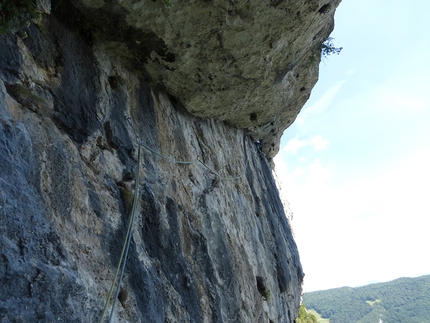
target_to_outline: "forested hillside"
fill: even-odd
[[[323,291],[319,291],[307,293],[303,296],[303,301],[308,309],[312,309],[319,313],[323,318],[328,318],[331,323],[378,323],[381,319],[383,323],[417,323],[430,322],[430,275],[413,278],[401,278],[390,282],[373,284],[356,288],[346,287],[339,288]]]

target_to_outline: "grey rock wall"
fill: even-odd
[[[76,24],[65,19],[64,12],[55,11],[29,26],[26,39],[21,39],[12,31],[0,37],[0,316],[1,322],[98,322],[115,270],[124,238],[131,205],[139,139],[152,150],[143,147],[139,170],[141,175],[138,210],[126,271],[113,322],[294,322],[300,301],[303,273],[295,243],[266,158],[246,133],[219,120],[200,118],[189,113],[178,100],[162,91],[152,88],[130,64],[106,49],[106,43],[92,39],[87,29],[75,29]],[[194,161],[191,165],[176,164],[172,159]],[[154,151],[170,158],[161,158]]]
[[[327,39],[334,26],[334,13],[341,0],[220,0],[198,1],[160,0],[71,0],[97,32],[97,38],[104,41],[107,48],[125,62],[144,72],[152,84],[166,88],[193,115],[225,121],[236,127],[247,130],[254,139],[261,142],[264,153],[270,158],[277,154],[282,133],[294,120],[307,99],[318,78],[318,69],[322,42]]]

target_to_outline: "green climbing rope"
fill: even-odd
[[[139,191],[140,174],[141,154],[141,147],[142,147],[156,155],[173,163],[185,165],[195,164],[199,164],[218,177],[225,180],[235,180],[241,178],[245,174],[248,161],[245,148],[245,137],[243,142],[245,154],[245,163],[243,172],[237,175],[228,177],[223,176],[218,172],[214,170],[200,160],[199,155],[195,160],[185,161],[178,160],[164,155],[146,145],[140,140],[139,136],[135,133],[138,147],[138,159],[136,167],[134,196],[132,209],[125,239],[116,271],[100,318],[98,322],[102,323],[110,303],[115,286],[116,285],[115,298],[114,296],[110,316],[108,322],[111,322],[118,297],[120,291],[121,283],[124,273],[132,235],[132,230],[135,217]],[[134,131],[131,122],[131,118],[127,117],[126,119]]]
[[[105,303],[102,314],[98,323],[102,323],[108,307],[116,282],[118,278],[118,274],[120,274],[110,316],[108,322],[111,322],[116,304],[118,297],[126,263],[132,234],[132,229],[135,216],[138,198],[139,193],[140,171],[141,153],[140,144],[138,147],[138,161],[136,166],[135,185],[133,204],[125,240],[123,246],[119,261],[114,278]]]

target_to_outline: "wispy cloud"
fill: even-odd
[[[283,151],[289,152],[295,154],[296,154],[299,149],[308,145],[308,141],[304,140],[301,140],[297,139],[297,135],[295,138],[291,139],[287,142],[287,144],[283,149]]]
[[[289,140],[286,145],[282,150],[283,151],[288,152],[294,154],[296,154],[299,149],[308,146],[313,146],[314,150],[316,151],[320,151],[325,149],[329,143],[328,139],[324,139],[321,135],[317,135],[315,136],[309,140],[299,140],[297,135],[295,138]]]
[[[430,258],[425,256],[426,247],[430,245],[430,237],[428,233],[430,166],[429,128],[430,112],[430,61],[427,57],[430,49],[430,43],[420,31],[426,20],[424,7],[430,7],[430,2],[419,0],[421,6],[408,6],[407,24],[399,24],[399,19],[405,18],[405,8],[392,6],[389,15],[383,15],[388,9],[381,4],[371,15],[383,17],[385,24],[363,26],[356,12],[365,13],[371,0],[343,3],[337,11],[336,24],[343,27],[333,34],[346,49],[329,68],[320,74],[320,81],[314,89],[311,98],[288,133],[293,141],[275,157],[276,170],[283,181],[284,191],[295,214],[292,222],[305,274],[305,291],[337,287],[362,285],[372,280],[384,281],[403,276],[421,275],[429,272]],[[314,139],[314,145],[308,142],[318,134],[330,141],[324,153],[313,150],[324,147],[323,140]],[[359,50],[364,40],[372,51],[372,55],[366,58]],[[409,51],[396,51],[400,32],[405,48],[414,48]],[[375,27],[382,29],[377,33],[372,33]],[[377,24],[381,19],[369,19]],[[283,158],[283,163],[278,164],[278,158]],[[351,41],[351,34],[355,35],[355,41]],[[384,46],[378,46],[383,39]]]
[[[336,95],[340,90],[345,82],[345,80],[342,80],[337,82],[329,88],[319,100],[313,105],[308,108],[304,109],[299,115],[297,119],[299,123],[303,123],[308,114],[313,114],[317,115],[322,113],[329,107]]]
[[[310,142],[314,147],[315,151],[317,151],[324,150],[327,146],[329,143],[329,141],[325,139],[320,135],[318,135],[316,136],[310,140]]]
[[[422,268],[429,268],[430,260],[422,256],[422,246],[429,245],[430,237],[427,233],[428,229],[424,220],[429,212],[428,193],[426,189],[430,180],[430,149],[422,149],[401,160],[385,171],[350,181],[343,182],[336,178],[336,168],[318,158],[297,168],[287,168],[287,158],[278,162],[275,156],[276,170],[295,216],[292,222],[307,276],[305,287],[310,286],[311,290],[322,289],[345,285],[354,286],[364,284],[371,278],[384,281],[401,276],[412,276],[422,274]],[[337,262],[338,270],[334,272],[328,267],[320,265],[329,261]],[[399,252],[405,259],[404,263],[398,263]],[[341,257],[342,262],[329,257]],[[313,237],[312,241],[318,244],[308,242],[309,236]],[[415,186],[424,188],[416,191]],[[415,263],[416,269],[409,265]],[[410,248],[411,243],[417,248]]]

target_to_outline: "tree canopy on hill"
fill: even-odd
[[[301,304],[299,311],[298,317],[297,318],[296,323],[317,323],[317,318],[312,314],[307,311],[306,308],[304,304]]]
[[[384,323],[415,323],[430,322],[430,275],[413,278],[401,278],[390,282],[374,284],[355,288],[345,287],[322,291],[312,292],[304,294],[303,300],[307,307],[316,311],[324,318],[328,318],[331,323],[378,323],[379,319]]]

